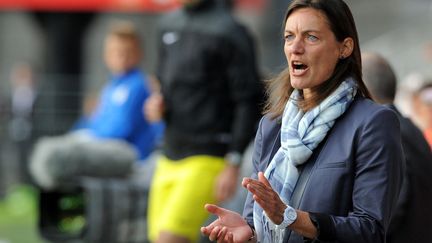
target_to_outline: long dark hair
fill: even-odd
[[[342,81],[348,77],[353,77],[357,82],[359,94],[367,98],[372,98],[362,79],[361,55],[358,36],[353,16],[349,8],[343,0],[295,0],[289,5],[284,21],[284,27],[289,16],[296,10],[303,8],[312,8],[320,11],[326,16],[331,30],[335,36],[337,41],[342,42],[346,37],[351,37],[354,42],[354,48],[352,54],[348,57],[339,60],[330,79],[323,83],[317,87],[317,95],[307,100],[302,100],[298,103],[303,110],[309,110],[317,105],[327,97],[340,85]],[[265,108],[264,113],[270,113],[273,118],[278,117],[282,115],[285,105],[294,89],[290,84],[289,67],[287,67],[275,78],[267,81],[267,102]]]

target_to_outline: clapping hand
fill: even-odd
[[[201,232],[205,235],[208,236],[211,241],[216,241],[219,243],[243,243],[248,241],[253,235],[252,229],[250,227],[240,214],[217,206],[212,204],[206,204],[205,207],[207,211],[217,216],[219,218],[213,222],[209,225],[201,228]]]
[[[258,181],[250,178],[244,178],[242,182],[243,187],[245,187],[249,192],[253,194],[253,198],[260,206],[265,212],[268,217],[272,222],[276,224],[280,224],[283,220],[283,214],[287,206],[281,199],[279,195],[272,189],[271,185],[262,172],[258,172]]]

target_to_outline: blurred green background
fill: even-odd
[[[28,185],[13,185],[7,192],[4,198],[0,199],[0,243],[40,243],[47,242],[41,239],[37,230],[37,203],[38,201],[36,189]]]

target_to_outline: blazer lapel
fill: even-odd
[[[265,167],[267,167],[276,153],[279,149],[281,145],[280,137],[281,135],[280,127],[279,125],[279,130],[275,140],[274,140],[271,152],[269,158],[267,162],[267,166]]]

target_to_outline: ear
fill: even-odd
[[[354,47],[354,42],[352,38],[350,37],[346,37],[341,44],[340,53],[340,59],[344,59],[348,57],[352,54]]]

